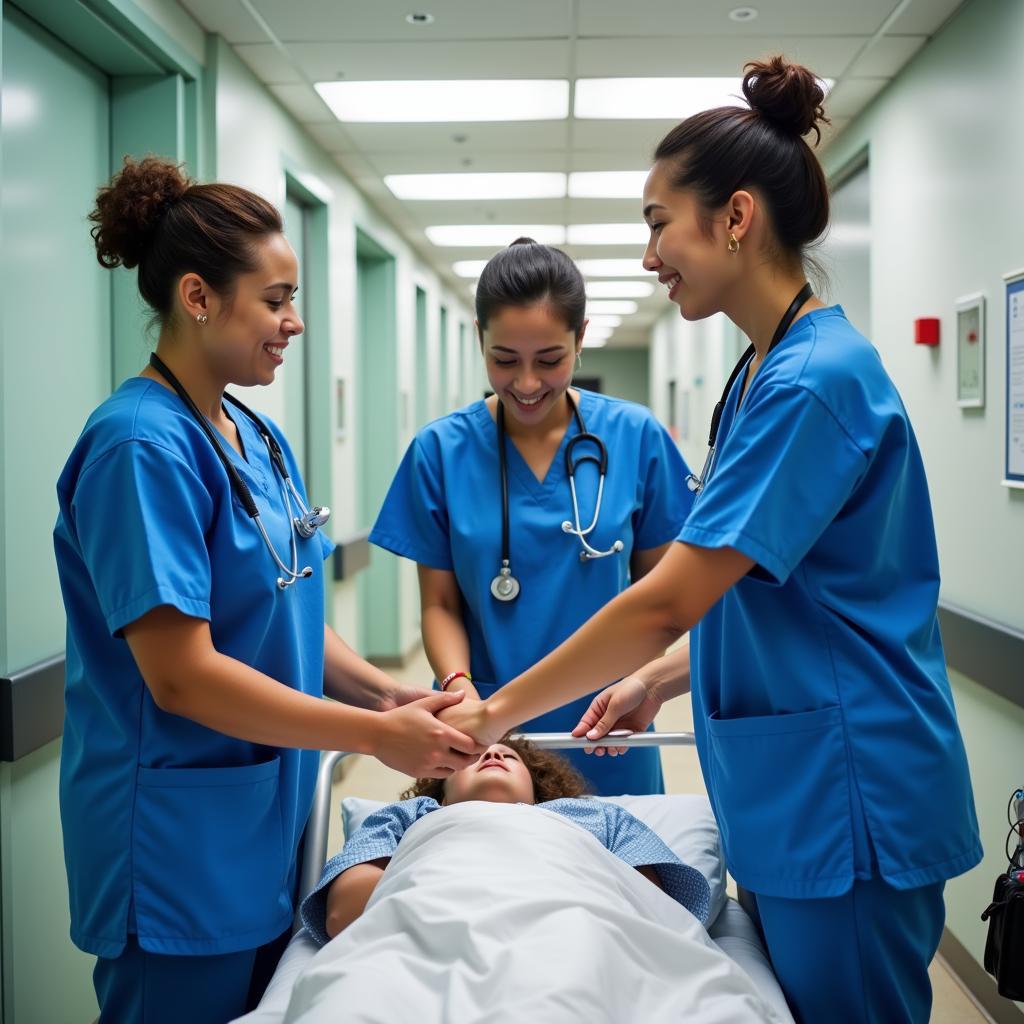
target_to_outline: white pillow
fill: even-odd
[[[597,798],[618,804],[650,827],[683,862],[701,872],[708,881],[710,889],[709,923],[716,919],[726,901],[725,868],[717,825],[708,798],[702,795],[670,794],[609,797]],[[351,836],[369,814],[385,806],[387,802],[346,796],[341,803],[343,831],[346,837]]]

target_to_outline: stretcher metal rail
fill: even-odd
[[[299,892],[300,900],[315,888],[327,859],[327,853],[333,780],[336,768],[351,753],[336,751],[326,751],[322,753],[313,804],[306,830],[299,877]],[[614,730],[596,742],[567,733],[512,733],[512,739],[526,740],[542,749],[594,749],[601,746],[632,747],[693,746],[695,742],[694,734],[687,732],[630,732]]]

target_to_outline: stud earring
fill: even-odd
[[[205,313],[200,313],[196,315],[196,321],[201,325],[205,325],[208,321],[208,315]]]
[[[738,253],[740,249],[740,244],[733,233],[730,233],[727,247],[729,252],[734,255]]]

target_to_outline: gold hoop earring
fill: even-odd
[[[205,313],[200,313],[196,315],[196,321],[201,325],[205,325],[208,321],[208,315]]]
[[[736,255],[740,249],[740,244],[734,234],[730,232],[727,249],[730,253]]]

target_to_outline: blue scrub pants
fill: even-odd
[[[928,967],[939,945],[945,918],[943,883],[907,890],[897,890],[878,877],[854,882],[852,889],[841,897],[826,899],[789,899],[756,895],[756,903],[773,966],[797,1024],[928,1024],[932,998]]]
[[[258,949],[213,956],[175,956],[150,953],[140,948],[134,935],[130,935],[125,950],[116,958],[98,958],[94,973],[94,983],[101,1010],[99,1024],[223,1024],[245,1013]]]

